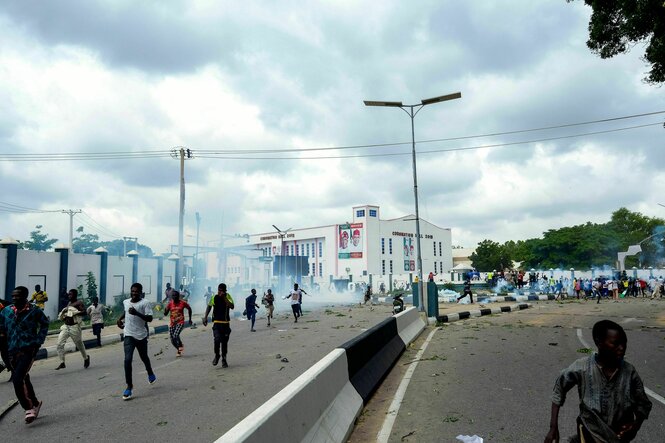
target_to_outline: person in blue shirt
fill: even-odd
[[[251,289],[251,294],[247,297],[245,302],[246,304],[246,314],[247,318],[251,321],[251,332],[257,332],[254,328],[256,317],[257,309],[259,306],[256,302],[257,297],[256,293],[256,289]]]
[[[12,380],[17,398],[25,411],[25,423],[32,423],[38,416],[42,403],[36,396],[28,373],[34,361],[39,349],[44,342],[48,332],[49,321],[41,309],[28,303],[29,290],[23,286],[18,286],[12,292],[13,304],[4,308],[0,313],[0,333],[6,337],[9,357],[12,369]]]

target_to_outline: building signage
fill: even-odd
[[[410,272],[415,271],[415,262],[414,239],[409,236],[403,238],[403,243],[404,265],[404,272]]]
[[[393,236],[410,237],[416,237],[416,235],[412,233],[393,231],[392,234]],[[433,235],[427,234],[423,235],[422,233],[419,238],[432,239],[433,239]]]
[[[363,223],[353,223],[351,224],[347,224],[339,225],[338,238],[338,258],[342,259],[359,258],[363,257]]]
[[[281,237],[277,234],[272,235],[264,236],[260,237],[261,242],[262,241],[267,240],[273,240],[278,239]],[[296,235],[292,233],[289,233],[285,234],[286,239],[287,238],[294,238],[295,236]]]

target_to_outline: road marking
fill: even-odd
[[[664,405],[665,405],[665,398],[664,398],[656,393],[645,386],[644,387],[645,393],[657,401]],[[582,335],[582,330],[578,328],[577,330],[577,334],[578,338],[582,345],[586,348],[590,348],[591,347],[587,344]]]
[[[387,414],[381,429],[377,436],[377,442],[384,443],[388,442],[393,426],[405,394],[418,363],[432,338],[434,334],[439,328],[434,328],[430,333],[415,357],[413,362],[409,366],[399,386],[391,403]]]

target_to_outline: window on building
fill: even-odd
[[[315,276],[316,274],[316,272],[315,263],[312,263],[311,268],[312,266],[311,275]]]
[[[315,252],[315,244],[313,241],[311,244],[311,254],[312,252],[311,256],[314,257],[316,255]]]
[[[434,256],[438,255],[435,253],[437,252],[436,247],[436,242],[433,242],[433,250]]]
[[[309,258],[310,254],[310,246],[309,242],[306,246],[307,252],[306,250],[306,254]]]
[[[389,262],[389,266],[390,274],[393,274],[393,260],[390,260]]]
[[[392,254],[393,253],[392,242],[393,244],[392,239],[393,238],[389,238],[389,254]]]
[[[294,253],[294,245],[290,245],[290,255],[292,255],[293,257]]]
[[[323,268],[322,263],[319,263],[319,277],[322,277],[323,275]]]
[[[381,254],[385,254],[385,238],[382,238],[381,241]]]
[[[322,242],[319,242],[318,247],[319,248],[318,252],[318,256],[321,257],[322,257]]]
[[[382,275],[385,275],[386,269],[386,261],[384,260],[382,260]]]
[[[357,218],[361,218],[365,217],[365,211],[364,209],[362,210],[357,210],[356,212],[356,216]]]
[[[442,256],[442,242],[439,242],[439,256]]]
[[[377,211],[374,209],[370,209],[369,212],[369,216],[372,217],[377,217]]]

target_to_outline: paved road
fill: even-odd
[[[18,405],[0,420],[3,442],[82,440],[87,441],[131,440],[136,441],[213,441],[293,380],[334,348],[389,316],[391,307],[354,307],[338,305],[307,313],[296,325],[287,314],[280,314],[269,330],[263,319],[257,323],[257,333],[250,333],[248,322],[233,320],[228,369],[212,366],[212,335],[210,327],[184,331],[182,336],[185,346],[185,357],[177,359],[166,334],[151,336],[148,350],[159,381],[151,386],[138,356],[134,360],[134,399],[122,402],[121,395],[124,389],[123,350],[119,343],[90,351],[92,366],[85,371],[79,354],[68,354],[66,370],[54,371],[58,361],[51,359],[37,361],[30,374],[38,396],[44,403],[39,419],[30,425],[24,425],[22,409]],[[4,382],[4,372],[0,377],[0,407],[14,396],[12,385]],[[105,333],[116,333],[116,327],[107,327]],[[290,361],[284,362],[275,357],[278,353]]]
[[[585,354],[579,352],[582,345],[576,332],[580,329],[584,340],[592,346],[591,327],[597,320],[608,318],[621,323],[628,332],[627,360],[634,364],[648,388],[665,398],[665,381],[662,376],[665,365],[665,301],[631,300],[627,302],[599,304],[572,301],[562,304],[551,302],[536,302],[531,309],[503,315],[471,319],[444,326],[435,332],[413,375],[390,435],[390,442],[455,442],[458,434],[479,435],[487,442],[505,442],[530,443],[542,441],[548,429],[552,386],[560,370]],[[375,441],[403,374],[432,328],[428,328],[403,356],[363,412],[349,442]],[[651,399],[654,405],[650,418],[643,426],[635,442],[663,442],[665,433],[665,405]],[[578,400],[576,391],[571,391],[560,416],[561,437],[573,435]]]

